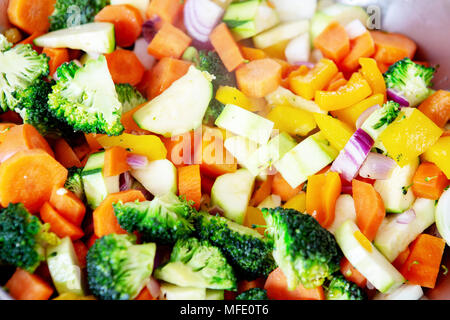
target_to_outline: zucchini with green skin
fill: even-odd
[[[50,32],[34,39],[34,44],[39,47],[56,48],[66,48],[82,50],[86,52],[105,54],[113,52],[115,48],[115,39],[114,26],[112,23],[102,22],[94,22],[82,25]]]
[[[105,151],[101,152],[95,153],[90,156],[81,174],[88,205],[93,209],[97,208],[106,197],[109,194],[119,192],[119,176],[105,177],[103,173]]]
[[[402,285],[406,281],[400,273],[373,245],[361,232],[353,221],[347,219],[337,230],[335,234],[336,240],[344,255],[355,268],[378,290],[383,293],[388,293],[393,291]]]

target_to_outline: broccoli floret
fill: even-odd
[[[229,86],[236,87],[236,80],[234,74],[229,72],[224,65],[217,53],[212,51],[199,51],[196,55],[195,52],[190,52],[191,59],[201,71],[206,71],[215,77],[212,82],[213,86],[213,96],[215,97],[216,92],[220,86]],[[225,106],[220,102],[213,97],[202,122],[207,125],[213,125],[215,121],[222,111]]]
[[[386,86],[403,97],[409,102],[409,106],[413,107],[418,105],[430,95],[433,91],[428,87],[432,86],[432,80],[436,69],[432,67],[427,67],[415,63],[408,58],[399,61],[392,65],[384,75]]]
[[[226,218],[205,213],[200,213],[194,217],[196,231],[200,239],[208,241],[219,248],[224,254],[238,273],[238,276],[242,277],[248,280],[253,280],[259,277],[266,277],[276,266],[271,254],[272,250],[272,242],[265,238],[255,230],[238,224]]]
[[[147,101],[143,96],[136,88],[129,84],[115,84],[116,90],[118,98],[122,105],[122,111],[123,113],[127,112],[144,103]]]
[[[84,191],[84,187],[83,185],[81,171],[82,173],[83,169],[84,168],[72,167],[68,169],[68,176],[64,186],[66,189],[74,193],[79,199],[84,200],[85,196]]]
[[[238,300],[269,300],[267,295],[267,291],[265,289],[257,288],[252,288],[248,290],[243,292],[237,296],[236,297],[235,299]]]
[[[20,100],[14,110],[22,117],[24,123],[31,124],[43,135],[64,136],[69,138],[74,135],[73,129],[64,122],[60,121],[53,116],[49,110],[48,105],[48,96],[52,91],[52,85],[55,82],[47,82],[42,79],[35,82],[35,83],[19,93],[15,96]]]
[[[124,129],[120,120],[122,112],[122,107],[117,95],[114,84],[108,69],[105,57],[101,56],[96,60],[89,60],[84,67],[80,67],[73,62],[65,63],[57,69],[58,80],[52,88],[52,92],[49,96],[49,108],[54,116],[62,121],[65,121],[74,128],[75,131],[81,131],[87,133],[101,133],[109,135],[120,135]]]
[[[177,240],[172,252],[168,263],[155,270],[155,278],[180,286],[196,287],[221,290],[236,290],[237,286],[237,281],[233,270],[220,250],[206,241],[201,241],[195,238]]]
[[[96,14],[104,7],[111,2],[108,0],[57,0],[55,4],[55,10],[49,18],[50,24],[50,31],[57,30],[93,22]]]
[[[396,120],[400,111],[400,105],[397,103],[393,101],[387,101],[383,106],[383,110],[385,110],[384,116],[380,118],[379,122],[374,125],[373,127],[374,129],[378,129],[386,125],[386,126],[390,124]]]
[[[46,55],[38,53],[32,49],[31,45],[17,45],[14,47],[6,50],[0,51],[0,107],[5,111],[10,110],[14,110],[24,95],[23,91],[33,85],[44,77],[48,75],[49,71],[48,63],[49,59]]]
[[[156,247],[155,243],[137,244],[135,235],[126,235],[110,234],[96,240],[94,244],[89,250],[87,256],[87,276],[89,287],[95,296],[103,300],[127,300],[134,299],[146,284],[152,273]]]
[[[4,262],[26,270],[32,273],[39,266],[40,262],[45,260],[45,247],[49,245],[55,245],[59,243],[59,238],[53,233],[49,232],[50,225],[41,223],[37,217],[30,214],[21,202],[16,204],[9,204],[7,208],[0,210],[0,260]]]
[[[212,81],[215,92],[219,86],[236,86],[236,80],[234,74],[229,72],[228,71],[217,53],[213,51],[199,51],[198,62],[197,67],[202,71],[206,71],[211,74],[215,76],[215,79]]]
[[[181,199],[173,194],[169,193],[164,196],[156,197],[151,201],[123,203],[119,202],[113,205],[115,214],[121,227],[130,232],[138,231],[144,242],[156,242],[159,244],[174,244],[177,240],[187,238],[193,233],[193,226],[190,220],[194,210],[185,200]]]
[[[289,289],[294,290],[300,282],[305,288],[313,288],[322,285],[324,281],[339,269],[339,264],[342,254],[332,234],[325,229],[310,215],[304,214],[292,209],[286,209],[279,207],[272,209],[262,208],[267,225],[268,236],[274,240],[274,246],[273,255],[278,265],[286,276]]]
[[[367,296],[365,292],[354,283],[345,279],[344,275],[337,275],[332,278],[329,284],[325,286],[326,300],[366,300]]]

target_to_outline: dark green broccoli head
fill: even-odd
[[[332,234],[325,229],[310,215],[304,214],[292,209],[286,209],[278,207],[274,209],[263,208],[262,210],[267,223],[267,231],[269,235],[274,241],[274,248],[273,255],[278,265],[286,276],[288,281],[288,287],[293,290],[298,286],[299,282],[306,288],[313,288],[322,285],[324,281],[339,269],[339,264],[342,254]]]
[[[56,83],[52,88],[52,92],[49,96],[49,108],[53,115],[62,121],[65,121],[77,131],[81,131],[87,133],[101,133],[109,135],[120,135],[124,129],[120,120],[122,113],[122,107],[117,95],[114,84],[108,69],[105,57],[101,56],[96,60],[89,60],[84,67],[80,67],[73,62],[63,64],[57,70],[58,79]]]
[[[84,192],[84,188],[82,180],[81,171],[82,173],[83,169],[84,168],[72,167],[68,169],[68,176],[64,186],[66,189],[74,193],[79,199],[84,200],[85,196]]]
[[[22,92],[48,75],[49,71],[48,63],[49,59],[45,54],[39,54],[33,50],[31,45],[17,45],[14,47],[0,51],[0,107],[5,111],[10,110],[14,110],[19,103],[22,96]],[[3,44],[3,48],[9,48]]]
[[[416,106],[428,97],[432,92],[430,88],[432,85],[431,81],[432,81],[436,69],[432,67],[427,67],[415,63],[408,58],[399,61],[392,65],[384,75],[387,88],[388,88],[399,94],[409,102],[409,106],[412,107]]]
[[[184,287],[196,287],[221,290],[236,290],[237,286],[237,281],[233,269],[228,263],[225,257],[219,249],[206,241],[201,241],[195,238],[183,239],[177,241],[174,247],[168,262],[155,271],[155,278]]]
[[[14,110],[22,117],[24,123],[32,125],[43,135],[62,136],[70,138],[74,136],[74,131],[70,126],[54,117],[52,113],[49,111],[48,104],[48,96],[52,91],[52,86],[55,82],[48,82],[41,79],[36,81],[35,83],[16,95],[16,98],[20,101]]]
[[[0,260],[4,262],[26,270],[32,273],[37,268],[41,261],[45,260],[45,247],[49,245],[56,245],[59,241],[58,237],[54,234],[48,231],[50,226],[49,224],[42,224],[37,217],[30,214],[22,203],[16,204],[9,204],[7,208],[0,210]]]
[[[243,292],[237,296],[236,295],[236,300],[269,300],[267,295],[267,291],[265,289],[259,288],[252,288],[248,290],[244,292]]]
[[[110,234],[95,241],[94,245],[89,250],[87,256],[87,275],[89,287],[95,296],[103,300],[127,300],[134,299],[146,284],[152,273],[156,247],[155,243],[140,244],[136,244],[136,238],[132,235],[126,235]]]
[[[325,286],[326,300],[366,300],[367,296],[365,292],[354,283],[346,280],[344,276],[340,275],[335,275],[332,279],[329,284]]]
[[[223,252],[237,272],[240,277],[249,280],[253,280],[259,277],[266,277],[276,266],[271,254],[272,250],[272,242],[265,238],[256,231],[233,222],[223,217],[210,215],[206,213],[199,213],[195,218],[195,228],[200,239],[208,241],[219,248]]]
[[[159,244],[174,244],[177,240],[187,238],[193,233],[193,226],[190,220],[194,210],[187,202],[170,193],[161,197],[156,197],[151,201],[122,203],[120,202],[113,205],[115,214],[121,227],[130,232],[138,231],[144,242],[156,242]]]
[[[147,101],[143,96],[136,88],[129,84],[115,84],[116,90],[118,98],[122,105],[122,112],[125,113],[146,102]]]
[[[206,71],[211,74],[215,76],[215,79],[212,81],[215,92],[219,86],[236,86],[236,81],[234,73],[227,72],[228,71],[217,53],[213,51],[199,51],[198,59],[198,63],[197,67],[202,71]]]
[[[108,0],[57,0],[55,4],[55,10],[49,18],[50,22],[50,31],[57,30],[93,22],[96,14],[104,7],[111,2]]]

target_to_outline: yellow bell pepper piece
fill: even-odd
[[[425,151],[422,157],[423,160],[435,163],[444,173],[450,180],[450,136],[446,136],[440,138],[435,144]]]
[[[289,209],[293,209],[303,213],[304,212],[306,211],[306,193],[302,191],[287,201],[283,206],[283,208]]]
[[[339,151],[343,149],[355,131],[349,126],[345,123],[328,115],[318,114],[314,114],[314,118],[318,126],[325,137],[331,144],[334,147]]]
[[[267,116],[268,119],[274,122],[274,129],[277,129],[281,131],[284,131],[292,135],[306,136],[313,130],[317,127],[313,116],[310,112],[299,109],[291,106],[283,105],[278,105],[273,108]]]
[[[134,135],[125,133],[119,136],[102,136],[96,139],[101,144],[103,148],[109,148],[115,146],[119,146],[130,150],[130,152],[138,154],[147,156],[150,161],[154,160],[165,159],[167,154],[167,151],[165,147],[160,138],[154,135]]]
[[[328,111],[337,110],[343,109],[351,106],[363,100],[372,94],[372,90],[368,82],[363,77],[360,73],[354,73],[350,79],[347,84],[341,87],[335,91],[316,91],[315,96],[315,101],[321,109]]]
[[[316,91],[321,90],[325,87],[338,72],[338,69],[336,65],[332,60],[326,59],[321,59],[307,74],[298,76],[291,78],[290,83],[290,87],[294,93],[304,98],[309,100],[313,99]]]
[[[359,63],[361,66],[361,73],[368,82],[371,88],[372,88],[373,94],[383,94],[384,97],[386,102],[386,86],[385,81],[383,75],[378,67],[376,60],[369,58],[360,58]]]
[[[228,86],[220,86],[216,93],[216,100],[226,105],[228,104],[232,104],[253,112],[254,107],[250,99],[246,95],[236,88]]]
[[[61,294],[57,297],[52,300],[95,300],[97,299],[93,296],[80,296],[76,294],[72,293],[65,293]]]
[[[430,119],[417,109],[409,108],[403,108],[396,120],[385,129],[381,134],[379,138],[390,156],[402,167],[423,153],[437,142],[443,131]]]
[[[335,117],[349,125],[353,128],[356,128],[356,122],[362,113],[369,108],[375,105],[379,105],[382,106],[385,100],[384,94],[374,94],[368,98],[350,107],[338,110],[331,111],[330,113]]]
[[[266,225],[266,222],[263,215],[262,211],[258,208],[250,206],[248,206],[244,220],[244,226],[251,228],[254,228],[251,226],[256,225]],[[264,235],[265,229],[267,228],[260,227],[255,229],[261,234]]]

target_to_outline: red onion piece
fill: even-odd
[[[371,152],[366,159],[363,164],[359,172],[360,176],[366,178],[377,180],[385,180],[389,178],[393,169],[396,165],[396,162],[390,158],[381,154]]]
[[[158,31],[157,24],[159,23],[161,19],[157,16],[156,17],[149,20],[145,21],[142,27],[142,35],[147,42],[149,43],[151,42]]]
[[[131,189],[132,184],[133,180],[129,172],[125,172],[119,176],[120,185],[119,189],[121,190],[119,191],[126,191]]]
[[[367,157],[370,151],[374,144],[374,141],[371,136],[361,129],[357,129],[344,148],[332,164],[331,171],[340,173],[341,177],[347,181],[352,181],[357,174],[363,163]]]
[[[405,107],[409,107],[410,104],[409,104],[408,100],[392,89],[388,88],[386,92],[389,99],[401,105],[399,106]]]
[[[399,215],[396,220],[397,223],[406,225],[410,223],[416,218],[416,214],[413,208],[408,210],[400,214]]]
[[[145,156],[134,154],[129,154],[127,158],[127,162],[133,169],[137,169],[145,167],[148,163],[148,158]]]
[[[377,104],[369,108],[362,113],[359,117],[356,122],[356,128],[360,128],[362,125],[373,112],[381,108],[380,105]]]
[[[150,279],[150,280],[147,284],[147,288],[149,292],[153,298],[157,298],[159,297],[161,293],[160,286],[159,282],[157,280],[151,276]]]

